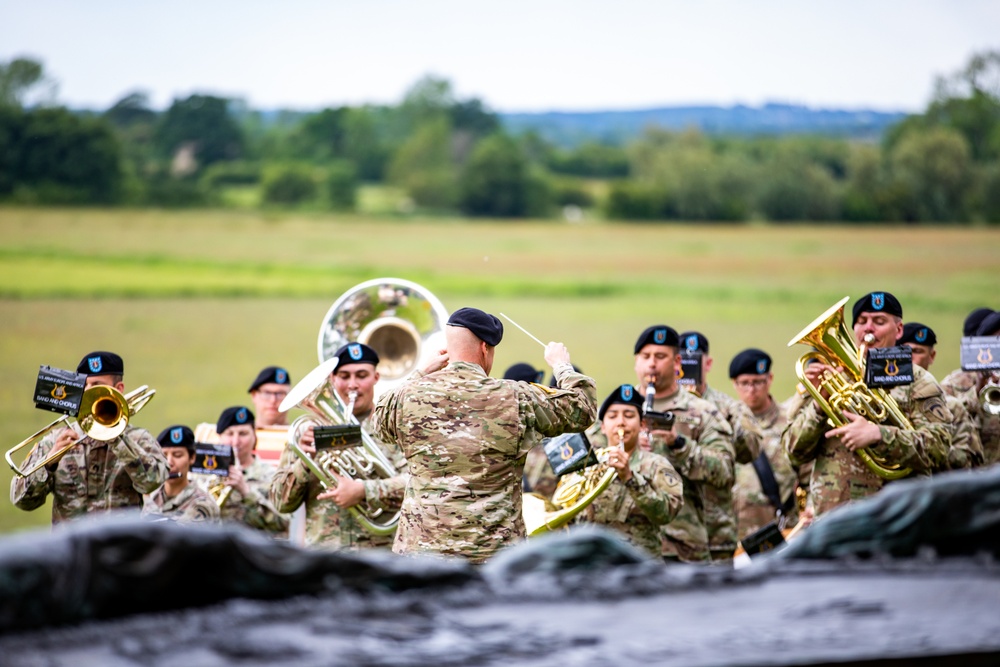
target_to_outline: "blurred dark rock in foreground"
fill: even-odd
[[[0,540],[0,664],[9,667],[145,666],[174,667],[377,665],[595,665],[1000,665],[1000,467],[992,471],[948,474],[932,479],[896,483],[874,498],[827,515],[785,548],[741,570],[708,566],[666,566],[648,559],[610,533],[588,528],[536,539],[504,551],[481,568],[450,560],[306,551],[275,542],[238,527],[191,528],[123,516]]]

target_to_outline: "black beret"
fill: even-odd
[[[195,437],[193,432],[189,427],[182,425],[175,425],[165,429],[157,436],[157,440],[161,448],[174,447],[184,447],[190,451],[193,451],[195,447]]]
[[[976,336],[991,336],[1000,333],[1000,312],[994,312],[983,319],[976,331]]]
[[[234,406],[226,409],[222,412],[218,420],[216,430],[218,434],[222,433],[229,427],[235,425],[250,424],[252,427],[255,423],[255,415],[249,408],[242,406]]]
[[[379,356],[375,350],[369,346],[361,343],[349,343],[342,346],[336,351],[334,355],[338,360],[337,368],[351,364],[363,363],[377,366],[380,360]]]
[[[709,343],[706,337],[698,331],[689,331],[684,333],[680,334],[679,339],[681,342],[681,346],[684,350],[693,352],[696,351],[702,352],[707,355],[709,351]]]
[[[897,342],[898,346],[909,342],[932,347],[937,344],[937,340],[935,332],[929,327],[923,324],[915,322],[904,323],[902,336]]]
[[[518,363],[509,367],[505,372],[503,378],[520,381],[536,383],[540,383],[544,379],[545,371],[536,369],[528,363]]]
[[[631,405],[637,408],[641,415],[643,406],[643,398],[633,385],[627,384],[623,384],[617,388],[605,399],[600,408],[598,416],[599,420],[603,420],[605,414],[612,404],[624,404]]]
[[[260,371],[248,390],[248,392],[252,392],[257,389],[263,384],[272,383],[283,385],[290,385],[290,378],[288,372],[283,368],[275,366],[269,366]]]
[[[95,351],[85,356],[78,365],[76,372],[87,375],[124,375],[124,366],[122,358],[118,355],[111,352],[103,351]]]
[[[978,308],[970,313],[966,318],[963,325],[963,336],[975,336],[979,326],[987,316],[991,315],[994,311],[988,308]]]
[[[903,314],[902,306],[895,296],[887,292],[872,292],[858,299],[853,306],[853,314],[852,327],[855,324],[861,313],[885,313],[902,318]]]
[[[750,348],[740,352],[732,359],[729,369],[729,378],[734,379],[740,375],[746,374],[753,375],[762,375],[770,372],[771,368],[772,360],[768,354],[762,350],[754,348]]]
[[[666,325],[652,325],[641,333],[636,342],[634,348],[634,354],[638,354],[642,348],[649,344],[664,345],[666,346],[679,347],[679,338],[676,330]]]
[[[476,308],[465,307],[453,312],[447,323],[450,326],[456,326],[466,328],[473,332],[476,336],[491,346],[496,346],[501,342],[503,334],[503,326],[499,319],[494,316]]]

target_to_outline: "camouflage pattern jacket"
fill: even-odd
[[[210,494],[195,483],[190,483],[176,496],[170,497],[166,495],[166,486],[162,487],[153,493],[146,495],[143,510],[143,515],[162,516],[180,523],[207,522],[217,523],[220,519],[220,513],[219,508],[215,500]]]
[[[318,500],[317,496],[327,489],[292,450],[286,447],[270,485],[269,498],[280,512],[290,513],[305,504],[305,546],[332,549],[355,550],[371,548],[391,548],[394,535],[375,535],[366,529],[349,509],[341,509],[331,500]],[[364,480],[365,502],[370,508],[384,511],[380,518],[384,519],[398,512],[408,477],[405,459],[397,446],[372,438],[400,474],[387,479]],[[362,428],[371,435],[369,417],[361,420]]]
[[[289,517],[281,513],[268,498],[271,482],[274,475],[274,469],[254,455],[252,464],[243,469],[243,476],[251,492],[249,497],[244,497],[240,491],[233,489],[221,509],[222,520],[237,522],[270,533],[275,537],[286,538],[289,525]]]
[[[780,497],[783,503],[794,496],[798,481],[798,476],[781,445],[781,435],[788,422],[782,407],[772,400],[770,406],[761,413],[754,415],[760,425],[763,437],[763,449],[777,483]],[[739,535],[741,539],[747,535],[761,528],[776,518],[776,509],[762,489],[759,475],[752,464],[740,464],[736,470],[735,505],[738,519]],[[789,528],[795,525],[798,520],[797,503],[793,502],[790,510],[785,517],[785,527]]]
[[[522,478],[526,453],[545,437],[585,430],[596,417],[596,388],[594,380],[573,370],[571,364],[560,364],[555,370],[558,388],[489,377],[479,365],[459,361],[428,375],[417,377],[380,397],[371,418],[376,435],[400,445],[408,462],[411,478],[406,488],[399,525],[393,548],[397,553],[427,552],[462,557],[479,564],[502,547],[525,537],[522,509]]]
[[[737,519],[732,487],[725,488],[707,485],[702,488],[705,495],[705,519],[709,540],[709,547],[714,561],[732,558],[738,538]],[[750,464],[760,452],[762,435],[760,427],[750,411],[744,403],[724,393],[706,385],[702,398],[715,405],[729,424],[733,432],[732,441],[735,464]],[[725,508],[733,508],[730,512]]]
[[[979,441],[981,452],[981,463],[972,465],[979,465],[988,466],[1000,462],[1000,415],[993,415],[984,410],[978,394],[977,386],[979,378],[978,372],[957,370],[951,373],[942,381],[941,385],[945,392],[959,400],[970,418]]]
[[[810,395],[782,435],[782,444],[793,466],[814,460],[809,490],[810,502],[816,517],[846,502],[869,496],[881,489],[885,481],[867,468],[860,458],[846,448],[838,438],[826,438],[825,434],[830,428],[825,415]],[[911,468],[916,475],[928,475],[936,471],[947,469],[953,418],[947,407],[941,388],[930,373],[919,367],[914,366],[914,383],[893,388],[890,393],[915,429],[909,430],[884,425],[880,426],[882,441],[869,447],[870,451],[887,462]]]
[[[948,458],[948,469],[954,470],[972,468],[982,466],[984,459],[984,454],[976,422],[970,414],[963,400],[945,392],[944,396],[949,410],[952,414],[954,419],[952,423],[952,444]]]
[[[592,523],[604,525],[623,533],[631,543],[645,550],[658,559],[661,555],[661,528],[675,517],[683,504],[683,486],[679,476],[667,459],[654,453],[636,449],[630,457],[629,466],[634,476],[626,484],[616,477],[607,489],[576,517],[574,523]]]
[[[146,430],[129,425],[118,438],[107,442],[86,438],[71,448],[58,462],[53,472],[42,468],[26,478],[15,477],[11,484],[11,502],[22,510],[33,510],[43,505],[48,494],[53,495],[52,524],[94,513],[126,508],[141,508],[144,504],[142,494],[153,492],[163,484],[167,477],[169,469],[157,440]],[[46,457],[53,447],[59,431],[53,431],[36,444],[25,465],[30,466]]]
[[[734,456],[731,442],[732,430],[728,422],[714,405],[679,387],[671,396],[655,399],[653,409],[657,411],[672,411],[675,417],[675,431],[686,439],[684,446],[678,449],[669,449],[660,438],[652,438],[651,447],[653,451],[666,457],[681,476],[684,487],[684,504],[676,518],[664,527],[664,557],[690,562],[711,560],[706,516],[728,515],[733,513],[731,493],[707,493],[705,488],[731,489],[735,481]],[[735,548],[735,533],[731,550]]]

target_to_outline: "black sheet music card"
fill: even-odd
[[[702,352],[696,351],[683,350],[680,352],[681,362],[681,368],[676,382],[683,388],[688,391],[695,391],[697,385],[701,383],[702,377]]]
[[[79,413],[86,382],[86,375],[41,364],[36,382],[34,399],[35,407],[41,409],[74,416]]]
[[[581,470],[598,462],[591,445],[585,434],[581,433],[565,433],[556,437],[544,439],[542,444],[549,463],[556,477]]]
[[[228,477],[228,470],[235,460],[232,446],[221,444],[195,443],[195,456],[190,472],[200,474],[204,474]]]
[[[889,388],[913,383],[912,349],[908,346],[904,345],[885,348],[873,348],[868,351],[865,371],[865,384],[871,388]]]
[[[353,424],[345,425],[319,425],[314,428],[315,447],[317,451],[333,449],[340,450],[356,447],[362,445],[361,425]]]
[[[961,338],[961,369],[970,371],[985,370],[1000,370],[1000,336],[972,336]]]

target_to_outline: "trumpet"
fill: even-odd
[[[992,415],[996,415],[1000,414],[1000,372],[995,371],[991,372],[987,382],[979,393],[979,398],[982,408],[988,413]]]
[[[58,462],[67,452],[87,437],[101,441],[112,441],[124,432],[129,420],[151,400],[156,391],[144,385],[124,395],[112,386],[96,385],[85,390],[77,417],[64,415],[5,452],[5,459],[16,476],[24,478],[45,467]],[[64,424],[83,434],[65,447],[52,452],[42,460],[26,470],[14,464],[13,455],[28,446],[32,448],[48,434]]]

